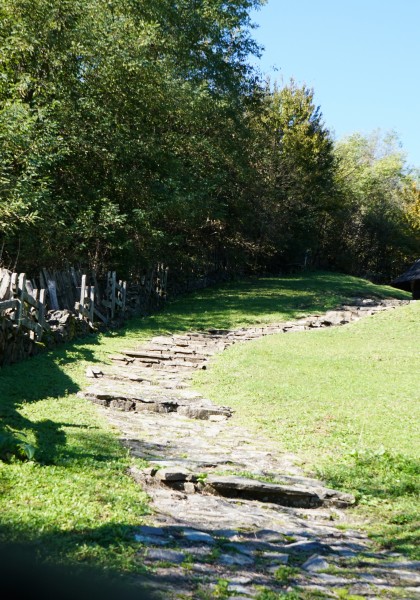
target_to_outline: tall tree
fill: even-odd
[[[333,181],[335,164],[331,137],[322,120],[320,109],[314,103],[313,91],[304,86],[299,87],[293,82],[281,89],[266,90],[263,111],[256,121],[256,148],[255,161],[259,173],[258,188],[254,192],[259,199],[257,206],[260,245],[273,255],[273,265],[282,266],[293,263],[303,263],[305,254],[316,258],[322,251],[325,220],[334,207]]]
[[[35,238],[39,251],[36,261],[55,265],[66,259],[113,264],[146,261],[151,257],[175,256],[190,237],[207,224],[227,218],[230,203],[235,202],[231,172],[244,132],[243,112],[255,82],[246,61],[250,52],[258,52],[249,32],[249,10],[261,0],[237,0],[227,3],[220,0],[143,0],[139,2],[131,0],[1,0],[0,9],[0,227],[12,255],[19,240],[22,263],[31,266],[33,255],[30,249]]]
[[[341,202],[341,209],[331,226],[331,259],[341,269],[380,280],[388,280],[397,274],[406,262],[414,259],[420,251],[420,239],[414,225],[415,219],[410,221],[410,214],[415,215],[416,197],[418,189],[405,161],[405,157],[395,133],[382,135],[377,131],[367,136],[355,134],[337,143],[335,151],[338,161],[336,176],[336,183]]]

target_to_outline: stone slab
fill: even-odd
[[[230,497],[238,497],[262,501],[263,502],[272,502],[287,506],[307,508],[320,507],[327,503],[329,505],[338,502],[341,507],[348,497],[348,504],[355,500],[349,495],[333,490],[327,490],[324,488],[311,488],[303,486],[290,486],[268,483],[256,480],[233,476],[209,476],[206,481],[205,491],[216,493]]]

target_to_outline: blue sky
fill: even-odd
[[[269,0],[261,10],[252,12],[252,21],[260,26],[254,32],[253,37],[265,47],[262,59],[257,63],[263,73],[269,73],[271,78],[286,83],[293,77],[298,83],[304,83],[315,90],[315,103],[321,107],[326,126],[332,131],[337,139],[355,132],[368,133],[376,129],[386,132],[393,130],[398,134],[409,165],[420,168],[420,0]]]

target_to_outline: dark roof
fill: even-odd
[[[411,282],[416,280],[420,280],[420,259],[418,259],[409,269],[397,278],[391,283],[392,286],[397,288],[409,291],[411,290]]]

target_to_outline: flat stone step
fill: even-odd
[[[162,345],[171,344],[175,341],[173,336],[155,336],[155,337],[151,339],[150,343],[155,344],[160,344]]]
[[[179,368],[180,367],[183,369],[187,368],[192,369],[206,369],[206,365],[204,364],[199,364],[203,361],[197,362],[196,362],[189,360],[184,360],[176,359],[178,360],[173,360],[170,366]]]
[[[346,507],[354,504],[355,500],[353,496],[339,491],[320,487],[315,488],[296,485],[280,485],[256,480],[233,476],[210,476],[206,479],[204,491],[233,498],[237,497],[252,500],[275,503],[285,506],[301,508],[317,508],[323,506],[329,506]]]
[[[115,362],[130,363],[134,362],[134,358],[129,358],[128,356],[120,354],[111,354],[113,355],[108,355],[108,358],[113,361]]]
[[[229,334],[234,333],[230,330],[226,329],[222,329],[210,328],[208,331],[208,333],[212,336],[218,335],[219,336],[225,336]]]
[[[137,392],[123,392],[122,390],[90,386],[82,392],[77,392],[81,396],[93,400],[99,400],[101,404],[108,403],[113,400],[122,400],[134,402],[151,403],[156,400],[149,398],[139,391]]]
[[[126,372],[128,373],[124,373],[118,374],[119,373],[111,374],[106,374],[105,376],[106,378],[113,379],[121,381],[127,380],[128,381],[151,385],[151,380],[142,376],[134,374],[135,373]]]
[[[228,418],[232,416],[233,412],[231,408],[227,407],[223,407],[208,405],[202,405],[190,404],[188,405],[184,405],[179,407],[177,412],[182,415],[186,416],[190,418],[204,420],[208,420],[213,417],[217,417]]]
[[[122,350],[121,353],[126,356],[138,359],[148,359],[167,360],[171,360],[172,357],[168,354],[164,354],[156,352],[150,352],[143,350],[126,349],[128,350]]]
[[[209,400],[204,399],[200,394],[188,393],[171,394],[164,390],[150,388],[146,389],[123,389],[94,385],[77,394],[104,407],[126,412],[140,412],[145,411],[161,413],[176,412],[191,419],[210,420],[217,418],[228,419],[232,414],[231,408],[214,406]]]
[[[171,352],[177,355],[193,355],[197,352],[196,351],[188,347],[171,346]]]

